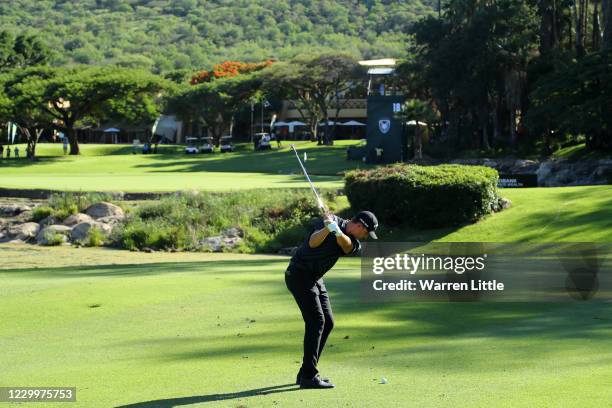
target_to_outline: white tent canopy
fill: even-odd
[[[366,126],[366,124],[353,120],[350,121],[342,123],[339,123],[339,125],[344,126]]]
[[[332,126],[336,123],[332,121],[328,121],[327,124],[327,125]],[[325,122],[320,122],[319,124],[318,122],[318,126],[325,126]]]
[[[120,132],[120,129],[112,127],[110,128],[108,128],[104,130],[104,133],[116,133]]]
[[[289,126],[289,123],[282,121],[277,121],[276,123],[275,121],[273,125],[274,127]]]
[[[307,124],[303,122],[299,121],[293,121],[288,123],[289,126],[306,126]]]

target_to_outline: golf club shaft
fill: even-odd
[[[292,143],[291,147],[294,152],[297,159],[301,167],[306,178],[309,183],[312,190],[317,200],[318,205],[324,215],[328,215],[328,211],[325,206],[316,189],[309,176],[305,167],[302,162],[294,145]]]

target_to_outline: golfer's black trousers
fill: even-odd
[[[334,325],[334,321],[332,311],[328,294],[322,279],[313,282],[294,272],[288,271],[285,272],[285,280],[287,287],[295,299],[298,305],[305,323],[305,331],[303,343],[304,352],[302,364],[300,372],[304,378],[311,378],[318,374],[317,365],[327,339]]]

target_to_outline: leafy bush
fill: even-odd
[[[200,242],[206,237],[221,235],[224,230],[235,226],[243,231],[243,244],[237,247],[235,251],[244,252],[275,251],[283,247],[298,245],[308,231],[308,224],[312,217],[318,216],[318,210],[309,190],[264,190],[223,193],[206,193],[182,192],[170,197],[163,198],[157,202],[146,204],[134,210],[128,220],[113,233],[112,241],[118,246],[134,250],[146,248],[159,249],[207,250]],[[328,192],[324,192],[326,200],[331,203],[334,195]]]
[[[371,170],[354,170],[345,175],[345,191],[353,209],[357,211],[366,209],[374,212],[382,222],[392,225],[404,223],[423,228],[445,227],[474,221],[496,209],[498,201],[497,189],[498,175],[497,171],[488,167],[451,165],[432,166],[428,167],[413,165],[396,164]]]
[[[88,231],[86,237],[84,241],[85,246],[94,247],[102,246],[104,244],[105,236],[101,229],[95,227],[91,227]]]
[[[47,206],[37,206],[32,212],[32,220],[36,222],[39,222],[45,218],[53,214],[54,210],[51,207]]]
[[[63,244],[65,241],[65,237],[60,233],[49,231],[47,231],[43,233],[45,237],[47,242],[46,245],[49,246],[55,246]]]
[[[71,215],[79,213],[77,205],[73,203],[74,204],[69,204],[67,207],[63,207],[58,209],[53,212],[53,216],[59,221],[63,221]]]

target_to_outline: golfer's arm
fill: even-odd
[[[336,236],[336,240],[339,246],[341,247],[345,254],[347,254],[351,252],[353,248],[353,245],[351,239],[345,234],[341,234],[343,235]]]
[[[312,233],[309,240],[309,244],[310,248],[315,248],[321,245],[322,243],[330,232],[325,226],[324,228],[323,228]]]

